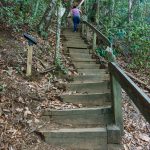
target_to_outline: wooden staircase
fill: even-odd
[[[63,34],[67,40],[65,41],[66,45],[67,53],[69,53],[73,63],[79,74],[80,75],[75,76],[73,81],[67,85],[67,91],[75,91],[74,94],[69,95],[64,93],[61,97],[64,102],[72,103],[77,105],[82,104],[83,108],[63,110],[45,110],[43,113],[43,119],[49,120],[51,122],[62,126],[56,129],[48,128],[44,128],[39,131],[44,137],[46,143],[50,143],[49,144],[63,147],[68,150],[115,150],[120,149],[121,135],[120,128],[115,125],[115,120],[114,113],[112,107],[112,101],[110,79],[107,69],[99,69],[99,64],[96,64],[96,60],[92,59],[87,46],[84,42],[79,33],[75,33],[68,29],[63,31]]]

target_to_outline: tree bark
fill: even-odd
[[[133,0],[128,0],[128,22],[131,22],[133,19],[133,13],[132,8],[133,4]]]
[[[74,0],[70,0],[69,3],[68,7],[66,9],[65,13],[62,18],[64,26],[66,27],[67,23],[67,21],[66,20],[69,14],[71,6],[73,5]]]
[[[114,10],[115,4],[115,0],[110,0],[110,14],[109,12],[110,16],[109,14],[110,20],[110,26],[113,27],[113,22]]]
[[[56,6],[57,0],[51,0],[48,7],[47,8],[38,26],[38,31],[40,35],[42,32],[46,32],[47,31],[49,26],[51,22],[52,17],[54,13]]]
[[[59,59],[60,55],[60,39],[61,25],[61,0],[58,0],[57,7],[57,21],[56,36],[56,46],[54,60],[55,58],[54,62],[57,66],[57,60]]]

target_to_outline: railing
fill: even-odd
[[[111,83],[112,89],[111,87],[112,93],[112,100],[113,100],[112,104],[112,108],[113,108],[115,124],[120,127],[120,130],[123,131],[123,122],[122,111],[121,92],[121,87],[124,89],[133,102],[137,107],[148,122],[150,123],[150,98],[143,92],[142,91],[117,65],[116,63],[112,62],[110,63],[109,64],[109,70],[111,79]],[[105,45],[111,48],[112,48],[111,42],[110,42],[108,38],[99,31],[93,26],[86,21],[83,20],[82,22],[88,27],[93,31],[93,49],[95,49],[97,48],[96,43],[95,34],[102,40]],[[82,33],[84,33],[85,26],[82,30]],[[113,54],[112,55],[113,57]]]
[[[107,46],[111,47],[111,43],[108,38],[104,35],[98,30],[93,26],[86,21],[84,19],[82,22],[91,29],[92,29],[93,32],[97,34],[97,35]]]
[[[142,114],[149,123],[150,123],[150,98],[134,83],[116,64],[117,63],[109,63],[109,69],[111,76],[113,88],[113,92],[114,106],[116,120],[117,122],[117,118],[120,118],[118,112],[117,113],[118,106],[117,106],[119,102],[118,103],[117,93],[118,91],[116,90],[118,85],[117,84],[121,85],[121,86],[126,92],[133,102],[137,107]],[[120,105],[119,107],[121,107]]]

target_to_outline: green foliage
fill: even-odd
[[[139,22],[135,22],[131,24],[130,25],[130,31],[129,29],[128,34],[126,38],[129,38],[127,39],[130,44],[131,42],[130,46],[131,50],[130,48],[133,57],[131,58],[133,58],[132,63],[133,63],[137,66],[141,68],[141,67],[144,68],[150,68],[150,38],[149,34],[150,36],[150,26],[144,23]]]
[[[105,50],[101,48],[97,48],[96,50],[96,54],[99,56],[101,56],[105,58],[107,57],[107,53],[106,50]],[[115,55],[116,57],[117,53],[115,50],[116,49],[113,49],[113,55]]]
[[[64,74],[67,74],[68,73],[68,69],[63,65],[61,55],[59,54],[58,53],[56,58],[55,63],[57,67],[57,69],[61,69],[59,70],[63,71]]]
[[[4,84],[0,84],[0,92],[1,92],[5,91],[6,87],[6,85]]]
[[[1,22],[3,22],[12,27],[13,27],[14,30],[19,31],[21,30],[24,25],[26,25],[30,27],[30,29],[34,29],[37,24],[42,16],[45,10],[47,3],[48,2],[42,1],[41,2],[39,6],[37,11],[37,15],[35,17],[34,14],[36,7],[36,0],[30,1],[32,0],[11,0],[11,3],[10,0],[5,0],[5,6],[1,7],[0,10],[0,16]]]
[[[118,0],[120,1],[109,0],[105,0],[100,3],[100,19],[103,24],[104,24],[105,28],[102,29],[103,33],[109,37],[113,37],[113,41],[119,41],[120,45],[124,48],[123,51],[127,50],[132,60],[130,67],[142,68],[147,69],[145,68],[150,68],[150,47],[149,49],[150,41],[150,2],[148,1],[134,1],[132,8],[132,14],[133,18],[129,23],[128,14],[128,1],[124,1]],[[127,47],[123,46],[125,44]]]

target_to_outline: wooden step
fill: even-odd
[[[92,59],[91,55],[87,53],[75,53],[71,52],[70,54],[71,58],[85,58]]]
[[[65,94],[61,96],[63,102],[67,102],[72,103],[77,105],[82,104],[82,106],[90,107],[97,106],[103,106],[110,105],[111,103],[111,94],[109,93],[101,93],[97,94],[79,94],[69,95]]]
[[[73,34],[71,37],[71,35],[69,36],[64,36],[66,41],[75,41],[75,40],[79,41],[83,41],[84,43],[84,40],[79,36],[74,36],[72,39]]]
[[[74,48],[69,48],[69,52],[72,53],[80,53],[89,54],[89,49],[85,48],[86,49]]]
[[[76,55],[85,55],[83,54],[87,55],[85,54],[90,55],[92,54],[89,53],[90,49],[81,49],[69,48],[70,52],[68,53],[71,55],[75,54]],[[92,58],[92,57],[93,56],[89,57]]]
[[[89,63],[92,62],[96,62],[96,60],[89,58],[91,59],[87,58],[72,58],[72,62],[74,63],[75,62],[85,62]]]
[[[98,65],[100,64],[96,64],[93,60],[91,61],[76,61],[75,60],[74,65]]]
[[[66,128],[54,129],[44,128],[39,130],[38,133],[41,133],[39,134],[43,135],[45,142],[53,146],[60,146],[66,149],[67,150],[121,150],[122,146],[121,148],[120,141],[121,141],[120,132],[119,128],[115,126],[114,125],[112,129],[114,134],[112,137],[112,135],[110,136],[111,140],[111,141],[108,138],[110,134],[109,132],[110,132],[107,127],[86,128]],[[115,143],[109,143],[110,141],[114,142]]]
[[[45,120],[50,121],[54,121],[52,122],[56,123],[64,125],[69,125],[74,128],[75,127],[92,127],[103,126],[108,124],[113,123],[113,115],[112,110],[110,106],[104,106],[106,107],[90,108],[82,108],[76,109],[58,110],[54,110],[50,109],[44,110],[43,115],[42,113],[42,118]]]
[[[103,74],[104,75],[108,73],[107,69],[80,69],[76,70],[79,71],[77,72],[83,75],[96,75]]]
[[[67,42],[69,43],[66,43],[66,47],[71,48],[75,48],[86,49],[88,46],[85,44],[71,43]]]
[[[93,62],[93,65],[91,61],[91,63],[89,62],[90,63],[85,63],[79,62],[81,63],[74,63],[75,68],[78,69],[99,69],[100,67],[100,65],[98,64],[94,64]]]
[[[63,147],[68,150],[91,150],[96,149],[103,150],[107,150],[107,132],[106,128],[77,128],[75,129],[64,129],[48,130],[44,130],[44,129],[39,131],[44,137],[45,138],[45,142],[51,145],[55,145]]]
[[[76,39],[76,37],[80,38],[81,40],[81,35],[77,32],[75,33],[73,32],[70,34],[71,33],[67,34],[68,33],[63,34],[64,37],[69,38]]]
[[[92,83],[97,82],[108,80],[109,80],[109,74],[101,73],[103,74],[95,75],[82,75],[74,76],[73,79],[73,83],[89,83],[94,82]]]
[[[67,84],[66,89],[68,91],[76,91],[76,93],[90,94],[91,93],[99,93],[110,92],[110,88],[109,81],[101,81],[103,82],[91,83],[71,83]]]
[[[73,45],[77,45],[77,47],[81,45],[85,45],[83,46],[87,47],[87,43],[86,45],[83,41],[78,42],[70,41],[66,41],[67,46],[68,44]]]
[[[66,38],[66,41],[64,42],[71,43],[80,43],[85,44],[85,41],[82,39],[77,38],[77,39]]]

